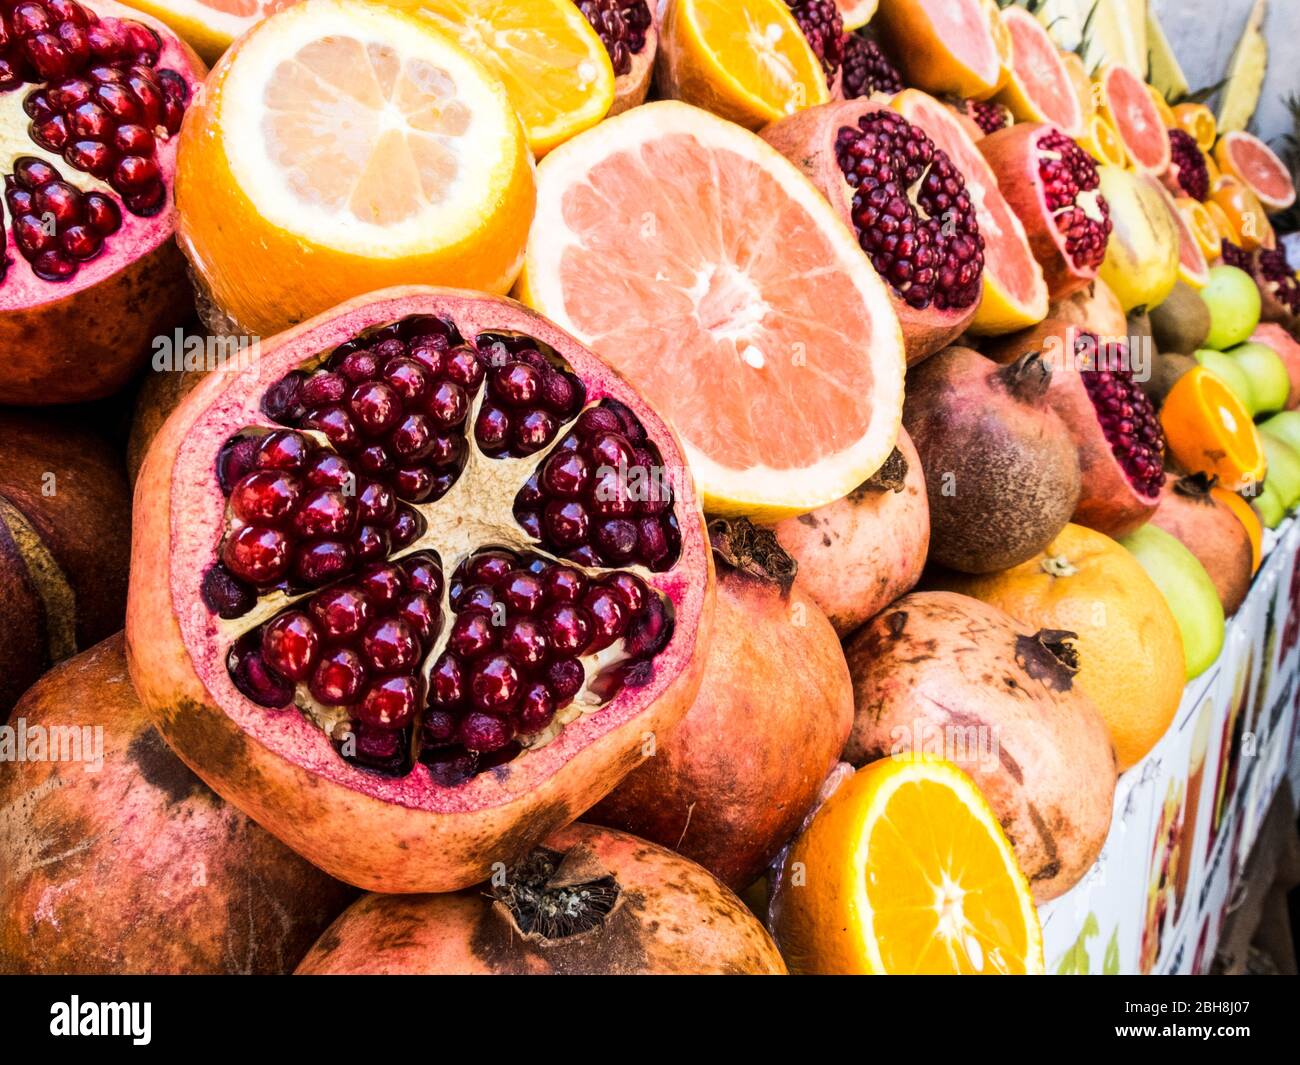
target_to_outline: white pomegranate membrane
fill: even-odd
[[[22,110],[29,119],[24,144],[4,144],[5,204],[9,234],[0,226],[0,287],[10,267],[5,245],[10,241],[40,281],[57,283],[72,280],[83,265],[103,255],[123,226],[124,214],[147,219],[159,214],[167,203],[166,173],[158,151],[178,132],[190,92],[183,75],[159,64],[165,47],[157,34],[142,22],[100,15],[73,0],[1,0],[0,5],[0,94],[22,94]]]
[[[660,451],[631,410],[611,399],[586,406],[584,386],[552,348],[526,335],[484,332],[468,339],[447,319],[417,315],[361,335],[311,360],[267,389],[261,410],[282,429],[248,429],[232,435],[217,457],[217,475],[228,504],[226,533],[203,579],[203,601],[220,617],[249,623],[231,642],[226,664],[238,690],[269,710],[299,709],[331,735],[342,758],[363,769],[400,777],[422,762],[438,782],[451,787],[550,739],[578,713],[596,711],[624,687],[646,684],[673,630],[673,608],[640,577],[672,568],[681,551],[680,530]],[[476,510],[498,500],[501,514],[486,518]]]

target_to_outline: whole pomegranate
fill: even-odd
[[[1076,449],[1062,420],[1044,404],[1054,371],[1036,354],[1003,368],[970,349],[954,346],[910,372],[903,421],[922,463],[931,521],[930,558],[941,565],[964,572],[993,572],[1021,563],[1041,551],[1070,519],[1080,496],[1080,475]]]
[[[848,670],[836,634],[821,611],[793,580],[796,567],[772,534],[741,521],[714,521],[709,527],[719,573],[715,631],[705,663],[704,682],[686,717],[656,742],[645,761],[588,815],[590,820],[645,837],[696,861],[736,891],[749,886],[798,828],[844,745],[854,715]]]
[[[5,223],[0,229],[0,403],[47,404],[99,398],[118,390],[140,366],[151,338],[171,330],[192,305],[181,256],[174,243],[171,190],[177,135],[187,105],[205,72],[202,62],[160,21],[108,0],[6,0],[0,4],[0,105],[9,108],[0,145]]]
[[[176,758],[150,724],[127,676],[123,639],[118,634],[57,667],[33,687],[15,708],[15,726],[25,729],[29,754],[0,776],[0,970],[30,974],[103,973],[201,974],[289,972],[324,927],[350,903],[357,893],[318,870],[215,795]],[[38,729],[47,738],[49,758],[29,756]]]
[[[783,521],[773,528],[779,543],[799,563],[796,583],[823,611],[842,638],[891,602],[910,591],[919,580],[927,558],[930,541],[930,511],[922,463],[906,430],[900,430],[896,449],[880,470],[846,497],[810,513]]]
[[[1150,519],[1156,508],[1165,479],[1164,468],[1165,440],[1158,413],[1130,367],[1126,342],[1107,342],[1090,331],[1050,318],[1038,326],[990,348],[990,354],[999,361],[1022,359],[1030,353],[1042,353],[1055,366],[1047,401],[1067,425],[1077,447],[1083,487],[1072,521],[1117,538],[1130,533]]]
[[[245,373],[212,373],[183,401],[151,445],[138,479],[127,637],[133,679],[165,738],[211,787],[332,875],[370,890],[450,890],[476,883],[599,800],[637,763],[643,735],[666,730],[684,714],[698,689],[712,614],[713,567],[685,461],[672,432],[635,391],[565,333],[511,300],[455,291],[408,287],[356,299],[275,338]]]
[[[1253,579],[1253,554],[1250,534],[1222,495],[1226,491],[1217,487],[1215,481],[1201,473],[1170,480],[1164,486],[1158,507],[1150,522],[1178,539],[1201,563],[1212,580],[1226,615],[1233,615],[1245,600]]]
[[[481,888],[452,894],[413,896],[367,895],[338,918],[301,962],[298,975],[615,975],[722,974],[785,975],[786,966],[765,929],[732,892],[699,866],[658,846],[617,831],[581,824],[562,829],[511,867],[506,875]]]
[[[123,532],[130,520],[130,493],[120,462],[103,437],[63,417],[0,411],[0,635],[0,724],[6,719],[16,699],[51,666],[119,630],[124,616],[127,582],[128,549]]]
[[[813,180],[858,238],[864,252],[888,285],[903,331],[909,364],[920,361],[951,343],[973,320],[983,292],[984,244],[966,181],[947,155],[919,128],[879,100],[861,99],[806,108],[768,127],[761,135]]]
[[[878,615],[846,644],[857,714],[844,757],[856,766],[916,752],[938,753],[971,775],[997,815],[1039,903],[1059,896],[1075,884],[1095,862],[1109,830],[1117,775],[1114,753],[1101,715],[1073,679],[1078,665],[1073,633],[1056,631],[1031,632],[1004,612],[969,597],[946,592],[924,592],[906,596]]]
[[[658,34],[651,8],[651,0],[576,0],[577,5],[600,37],[610,57],[615,75],[615,98],[608,114],[613,116],[645,101],[651,83],[657,50]]]
[[[1113,226],[1105,197],[1100,194],[1100,175],[1095,161],[1068,135],[1051,124],[1020,124],[987,135],[978,145],[998,179],[1000,189],[1025,228],[1033,252],[1043,270],[1052,299],[1060,300],[1085,287],[1099,275]]]

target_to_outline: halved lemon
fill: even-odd
[[[238,331],[267,336],[359,294],[400,283],[446,284],[503,294],[517,276],[536,198],[533,171],[522,130],[502,84],[457,45],[417,16],[360,0],[305,0],[258,24],[226,53],[191,106],[180,138],[176,195],[179,213],[178,238],[205,290]]]
[[[667,7],[660,45],[664,87],[671,96],[755,130],[796,111],[829,101],[829,91],[821,65],[784,0],[675,0]]]
[[[775,935],[792,972],[819,974],[1042,974],[1044,967],[1041,928],[1028,885],[995,815],[972,780],[949,762],[925,756],[877,761],[861,769],[837,789],[791,848],[778,889]]]
[[[1079,142],[1082,147],[1091,154],[1096,161],[1104,165],[1124,168],[1127,163],[1127,154],[1123,144],[1113,126],[1100,113],[1095,113],[1085,120],[1085,131]]]
[[[599,122],[609,111],[615,96],[615,74],[606,48],[587,19],[572,0],[386,0],[417,13],[453,39],[501,79],[522,122],[532,151],[539,158],[557,145]]]
[[[794,166],[761,139],[732,123],[678,101],[659,101],[617,115],[555,150],[538,167],[538,209],[518,290],[519,297],[579,338],[640,388],[682,436],[707,511],[768,520],[803,513],[842,497],[879,469],[893,449],[901,418],[904,365],[902,334],[887,289],[825,198]]]
[[[151,14],[169,26],[198,52],[209,64],[214,63],[236,38],[264,18],[292,4],[298,0],[122,0],[125,5]]]

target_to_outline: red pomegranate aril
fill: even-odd
[[[354,544],[354,551],[357,559],[364,562],[381,559],[388,554],[391,549],[391,537],[387,530],[373,525],[361,525],[357,531]]]
[[[60,180],[48,182],[35,190],[33,202],[35,213],[52,216],[58,227],[79,224],[83,219],[84,211],[80,192],[68,183]]]
[[[575,658],[563,658],[551,661],[545,672],[546,684],[558,706],[567,705],[581,688],[585,679],[585,674],[582,664]]]
[[[320,646],[320,636],[311,620],[305,613],[295,610],[278,616],[265,627],[262,639],[262,655],[267,664],[283,677],[295,681],[305,681],[309,676],[319,654]]]
[[[546,637],[539,623],[527,617],[509,620],[503,629],[502,648],[509,657],[520,665],[531,669],[540,666],[545,660],[549,649]]]
[[[616,467],[602,466],[597,470],[588,494],[592,509],[598,515],[609,517],[625,517],[633,514],[636,508],[629,487],[622,471]]]
[[[542,378],[538,370],[526,363],[520,362],[494,370],[491,376],[491,392],[506,405],[523,409],[536,401],[541,390]]]
[[[151,216],[159,211],[166,201],[166,189],[160,180],[148,185],[142,190],[124,196],[124,202],[126,206],[132,213],[145,217]]]
[[[423,367],[413,360],[405,357],[396,357],[386,364],[383,371],[383,379],[409,404],[419,404],[429,392],[429,378]]]
[[[347,640],[359,634],[371,617],[370,603],[360,589],[348,586],[337,586],[319,593],[308,602],[308,609],[326,642]]]
[[[299,544],[294,566],[294,574],[297,579],[310,586],[317,586],[350,572],[354,564],[354,554],[349,545],[335,540],[317,540]]]
[[[411,590],[425,594],[436,600],[440,600],[443,588],[443,577],[441,567],[435,562],[417,555],[403,560],[401,564],[406,576],[407,585]]]
[[[502,408],[486,403],[480,409],[475,421],[475,438],[481,450],[490,455],[505,448],[511,438],[512,430],[510,415]]]
[[[358,520],[364,523],[379,525],[387,525],[396,514],[396,500],[387,486],[377,481],[366,481],[360,485],[356,498],[356,504]]]
[[[14,177],[18,184],[29,189],[34,189],[51,181],[59,180],[59,174],[52,166],[43,160],[32,156],[23,156],[15,160],[14,167]]]
[[[253,524],[277,526],[292,514],[302,491],[301,480],[292,473],[280,470],[262,470],[248,474],[237,483],[230,497],[232,510],[242,521]]]
[[[588,653],[594,653],[609,646],[626,632],[628,624],[628,613],[621,596],[611,588],[595,587],[583,598],[583,606],[592,620],[591,639],[587,649]]]
[[[474,390],[482,383],[485,372],[483,364],[478,355],[473,349],[463,346],[450,351],[445,357],[445,374],[454,383],[465,389]]]
[[[359,654],[351,648],[342,647],[325,651],[315,669],[308,687],[313,697],[323,704],[331,706],[350,705],[356,701],[367,679],[367,671]]]
[[[497,714],[507,714],[519,699],[522,681],[518,668],[508,655],[498,654],[487,658],[472,669],[470,675],[470,694],[473,705],[481,711]]]
[[[383,382],[375,381],[361,383],[354,388],[349,398],[349,407],[354,418],[361,431],[372,436],[380,436],[392,429],[401,417],[400,399],[394,388]]]
[[[243,616],[256,604],[256,595],[252,588],[238,579],[221,563],[216,563],[206,570],[202,586],[202,597],[207,607],[223,619],[230,620]]]
[[[443,468],[453,466],[459,467],[464,462],[466,455],[466,446],[463,436],[451,433],[439,433],[431,436],[429,450],[425,458],[433,467]]]
[[[404,467],[397,470],[393,477],[394,487],[400,498],[417,503],[426,501],[433,495],[434,479],[432,471],[425,467]]]
[[[462,658],[471,658],[490,650],[496,645],[497,631],[490,618],[484,613],[459,614],[452,627],[447,647],[456,655]]]
[[[441,612],[437,605],[424,593],[412,593],[401,598],[396,605],[396,616],[407,624],[421,641],[428,642],[436,635],[440,628]]]
[[[508,612],[532,615],[543,605],[545,592],[542,580],[536,575],[523,570],[507,574],[502,580],[499,589]]]
[[[551,647],[560,655],[574,655],[583,653],[590,642],[593,627],[590,613],[580,605],[561,603],[549,608],[544,615],[543,624]]]
[[[459,740],[469,751],[490,752],[503,748],[513,739],[514,729],[508,720],[479,712],[471,712],[462,720],[458,733]]]
[[[139,104],[141,116],[140,124],[151,130],[164,122],[166,105],[161,89],[158,83],[147,69],[137,66],[128,74],[127,83]]]
[[[384,618],[373,623],[362,636],[362,649],[366,659],[373,669],[382,673],[396,672],[410,669],[417,664],[420,653],[420,646],[415,632],[409,624],[400,618]]]
[[[75,274],[77,265],[60,250],[47,250],[38,255],[32,263],[33,272],[43,279],[51,281],[58,281],[65,280]]]
[[[495,616],[499,601],[493,588],[488,584],[477,583],[458,588],[454,584],[452,590],[453,608],[462,614],[480,613]]]
[[[373,443],[367,445],[355,454],[353,460],[355,464],[361,471],[374,475],[385,473],[393,469],[393,460],[387,448],[383,444]]]
[[[345,453],[356,449],[359,444],[359,437],[355,423],[347,411],[342,406],[326,406],[311,411],[300,422],[302,428],[314,430],[322,433],[333,447]]]
[[[318,371],[303,381],[298,390],[298,400],[307,408],[338,404],[347,396],[348,384],[342,376],[330,371]]]
[[[582,448],[600,472],[600,467],[616,470],[630,466],[633,461],[633,452],[630,445],[622,433],[605,432],[592,436]]]
[[[592,407],[584,411],[577,420],[574,427],[574,431],[577,437],[586,439],[601,434],[608,433],[615,434],[622,433],[624,427],[622,421],[614,411],[606,407]]]
[[[244,526],[227,539],[223,547],[223,560],[234,575],[255,585],[270,585],[281,579],[287,572],[290,560],[290,542],[283,532],[270,528],[254,526]]]
[[[232,679],[238,689],[251,700],[269,708],[280,709],[289,705],[294,697],[292,684],[272,670],[257,651],[250,651],[239,657],[232,673]]]
[[[390,539],[394,550],[399,550],[408,546],[424,533],[426,526],[423,519],[418,512],[408,507],[400,507],[391,524],[389,530]]]
[[[68,127],[73,136],[82,139],[97,141],[112,135],[115,125],[111,116],[99,103],[92,99],[77,106],[67,115]],[[106,146],[100,145],[107,152]],[[98,89],[105,88],[99,85]]]
[[[9,17],[9,23],[18,37],[30,36],[50,29],[51,25],[47,12],[43,4],[32,2],[15,4]]]
[[[33,122],[29,128],[29,134],[34,142],[39,146],[49,151],[58,153],[63,151],[71,136],[66,119],[63,115],[55,115],[39,121]]]
[[[354,750],[350,759],[356,766],[389,776],[400,776],[409,770],[409,756],[406,733],[399,729],[372,727],[358,720],[352,723],[352,733],[355,738]]]
[[[25,214],[15,219],[13,227],[15,241],[20,251],[30,259],[51,248],[57,244],[57,237],[46,228],[37,215]]]
[[[465,389],[453,381],[444,380],[435,385],[426,404],[426,411],[435,424],[443,428],[450,428],[463,422],[468,412],[469,402]]]
[[[306,538],[341,537],[350,531],[356,517],[352,503],[342,490],[334,488],[316,488],[307,492],[292,517],[292,526],[297,535]]]
[[[516,508],[514,515],[516,522],[526,537],[539,541],[545,536],[540,512],[532,510],[524,510]]]
[[[271,433],[264,437],[256,452],[254,463],[257,468],[296,471],[303,469],[313,446],[308,438],[297,432],[280,430]]]
[[[128,155],[119,160],[109,180],[113,188],[123,193],[133,193],[157,184],[160,174],[157,164],[151,159],[136,155]]]
[[[390,444],[394,453],[398,458],[407,462],[416,462],[429,458],[434,446],[434,432],[428,419],[423,414],[407,414],[394,428],[390,437]]]
[[[562,548],[573,547],[584,542],[590,530],[590,519],[583,505],[576,501],[552,500],[546,504],[542,517],[543,527],[548,538],[552,543]]]
[[[430,674],[431,702],[445,708],[456,708],[463,705],[467,696],[463,669],[460,659],[453,653],[444,652],[437,659]]]
[[[352,472],[348,461],[331,452],[322,450],[313,454],[303,468],[303,478],[306,484],[313,487],[328,488],[342,488],[354,482]]]
[[[73,258],[79,261],[87,261],[93,258],[102,250],[103,242],[102,237],[89,227],[81,225],[74,225],[60,234],[60,243],[64,251]]]
[[[493,584],[509,576],[513,571],[517,561],[513,555],[499,551],[485,551],[475,555],[466,568],[466,572],[472,580],[486,584]]]
[[[604,578],[603,583],[608,587],[616,591],[621,597],[629,615],[635,614],[642,609],[647,599],[648,591],[643,581],[632,573],[620,572]]]
[[[554,564],[543,576],[544,593],[546,601],[553,604],[578,603],[587,588],[587,578],[579,571],[573,568]]]
[[[547,412],[539,410],[531,410],[514,426],[513,439],[516,448],[520,454],[526,455],[535,453],[543,448],[553,440],[558,426],[553,416]]]
[[[452,740],[456,734],[458,723],[456,716],[451,712],[430,707],[426,712],[423,718],[421,728],[421,738],[425,744],[436,745],[446,744]]]
[[[444,338],[424,338],[413,343],[409,352],[410,359],[424,370],[428,376],[435,377],[442,376],[446,371],[446,362],[447,344]]]
[[[528,734],[538,732],[550,724],[555,714],[555,702],[546,684],[535,682],[525,688],[514,711],[520,733]]]
[[[639,543],[639,534],[637,525],[631,520],[624,518],[612,518],[598,522],[595,532],[595,546],[604,558],[615,564],[630,561],[636,555]]]
[[[362,592],[371,603],[381,608],[386,608],[394,604],[405,589],[406,583],[405,573],[400,566],[384,563],[366,566],[358,576],[357,581]]]

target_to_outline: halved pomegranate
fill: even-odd
[[[1239,268],[1252,275],[1261,293],[1262,307],[1261,317],[1263,321],[1277,323],[1290,327],[1300,319],[1300,281],[1290,266],[1285,249],[1279,248],[1258,248],[1250,252],[1227,239],[1221,243],[1221,254],[1225,264]]]
[[[150,338],[168,331],[190,311],[191,299],[180,254],[173,241],[171,186],[178,133],[184,111],[205,70],[200,60],[160,22],[109,0],[4,0],[0,5],[0,165],[4,178],[0,264],[0,403],[47,404],[101,398],[119,389],[142,364]]]
[[[833,96],[837,93],[846,50],[846,43],[842,15],[835,0],[785,0],[824,71],[827,83],[833,90]]]
[[[989,134],[978,144],[997,177],[1001,191],[1025,227],[1033,252],[1043,269],[1052,299],[1059,300],[1081,289],[1096,278],[1104,260],[1112,227],[1108,205],[1099,191],[1100,178],[1096,162],[1069,136],[1050,124],[1020,124]]]
[[[846,34],[843,41],[842,81],[841,89],[845,100],[871,96],[876,93],[892,96],[902,91],[906,86],[902,76],[898,69],[872,37],[859,31]]]
[[[964,177],[949,157],[925,132],[891,109],[885,100],[858,99],[805,109],[768,127],[761,135],[814,181],[858,238],[861,247],[888,286],[904,334],[908,364],[915,364],[950,344],[974,319],[983,292],[984,244]]]
[[[1037,352],[1054,367],[1047,401],[1066,424],[1078,450],[1083,487],[1072,521],[1119,539],[1148,522],[1159,505],[1166,478],[1164,470],[1165,437],[1157,411],[1135,377],[1130,361],[1127,340],[1106,339],[1065,321],[1051,319],[990,349],[989,354],[999,362],[1010,362]]]
[[[608,114],[612,116],[639,105],[646,99],[652,78],[658,43],[658,33],[649,0],[576,0],[578,7],[596,31],[610,56],[615,75],[615,98]]]
[[[644,737],[675,724],[698,692],[713,603],[713,564],[677,438],[631,387],[552,323],[508,300],[446,289],[405,288],[356,299],[273,339],[248,373],[212,373],[177,409],[154,441],[139,475],[127,631],[132,677],[164,736],[199,776],[299,852],[340,879],[380,892],[443,891],[475,884],[601,799],[639,760]]]

